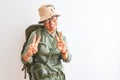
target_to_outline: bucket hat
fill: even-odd
[[[55,7],[53,5],[49,4],[44,4],[40,6],[38,10],[38,11],[40,18],[40,22],[39,20],[40,23],[54,16],[58,16],[56,17],[61,16],[55,11]]]

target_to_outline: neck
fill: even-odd
[[[50,30],[46,29],[49,34],[51,34],[55,32],[56,30],[57,29],[53,30]]]

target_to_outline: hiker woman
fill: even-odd
[[[61,61],[66,62],[70,62],[71,58],[71,56],[68,50],[67,43],[66,45],[66,40],[65,36],[62,35],[62,32],[57,31],[57,20],[60,15],[55,11],[55,7],[53,5],[49,4],[43,4],[38,10],[40,17],[40,21],[38,25],[41,27],[41,23],[43,27],[43,28],[35,30],[31,33],[27,41],[26,40],[26,45],[24,45],[24,46],[21,57],[22,62],[26,65],[26,64],[30,64],[31,65],[29,69],[30,76],[30,80],[66,80],[65,77],[65,75],[63,71],[63,66]],[[35,24],[33,27],[36,26]]]

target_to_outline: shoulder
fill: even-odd
[[[33,24],[29,26],[25,29],[26,34],[31,33],[34,31],[39,30],[37,29],[43,30],[44,26],[40,24]]]
[[[26,28],[26,32],[28,30],[33,30],[40,29],[44,28],[44,26],[40,24],[33,24],[29,26]]]
[[[33,24],[29,26],[25,29],[26,39],[28,39],[31,34],[33,35],[36,31],[36,30],[40,29],[38,30],[43,30],[44,26],[40,24]]]

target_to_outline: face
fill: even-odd
[[[55,16],[52,17],[44,21],[43,23],[48,32],[52,33],[53,32],[56,30],[57,26],[57,17]]]

